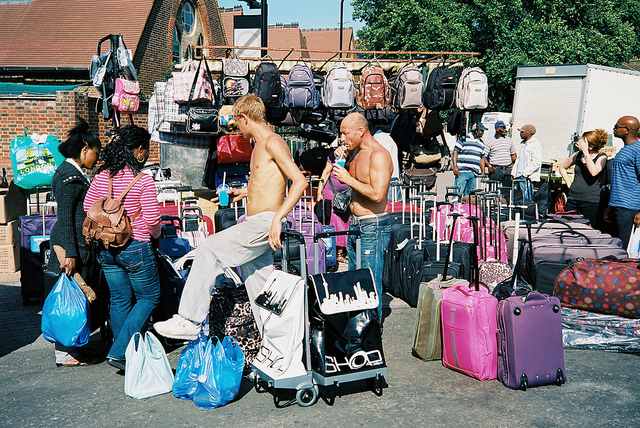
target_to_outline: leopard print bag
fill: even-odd
[[[247,293],[244,287],[234,289],[224,288],[218,290],[212,295],[209,314],[209,326],[210,336],[214,335],[220,338],[227,336],[233,337],[238,343],[245,355],[245,370],[249,370],[253,361],[258,353],[261,346],[261,339],[255,321]]]

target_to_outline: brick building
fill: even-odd
[[[131,2],[112,0],[73,0],[5,0],[0,3],[0,82],[23,85],[0,85],[0,168],[5,167],[11,176],[9,144],[14,137],[22,135],[24,126],[37,133],[57,134],[63,138],[66,131],[74,125],[76,114],[84,117],[104,140],[106,131],[113,125],[95,112],[99,94],[89,83],[88,67],[99,40],[109,34],[122,34],[127,47],[131,51],[141,89],[141,100],[146,101],[151,94],[155,81],[165,81],[174,63],[180,63],[194,45],[226,45],[217,0],[138,0]],[[148,106],[143,102],[138,112],[133,115],[135,123],[146,127]],[[158,160],[158,147],[152,147],[151,161]],[[59,87],[46,90],[43,85]],[[109,45],[106,41],[102,51]]]

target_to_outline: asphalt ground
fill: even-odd
[[[135,427],[140,426],[173,427],[228,426],[237,427],[312,426],[316,427],[391,426],[571,427],[575,426],[594,427],[599,426],[640,427],[639,356],[601,351],[565,349],[567,380],[566,385],[531,388],[524,392],[507,389],[497,380],[481,382],[443,367],[439,361],[424,362],[410,355],[415,311],[396,299],[385,298],[386,317],[383,345],[389,372],[382,397],[375,396],[362,381],[340,385],[333,407],[321,400],[307,409],[296,405],[281,409],[275,408],[272,393],[256,393],[249,379],[244,379],[237,399],[226,406],[211,410],[197,409],[192,402],[177,399],[170,393],[138,401],[124,395],[124,375],[104,362],[82,367],[56,368],[52,346],[39,335],[39,304],[22,306],[17,276],[0,275],[0,427]],[[181,348],[168,351],[169,362],[175,369]],[[100,342],[97,333],[89,346],[99,350]]]

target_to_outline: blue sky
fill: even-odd
[[[267,18],[269,24],[298,22],[301,28],[305,29],[318,28],[339,28],[340,18],[340,0],[267,0],[268,9]],[[352,17],[353,9],[349,0],[344,0],[344,27],[353,27],[356,31],[362,28],[364,24],[359,21],[355,21]],[[258,9],[250,10],[245,2],[237,0],[217,0],[220,7],[232,7],[236,5],[242,5],[245,14],[260,14]]]

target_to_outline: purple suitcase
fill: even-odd
[[[566,381],[563,351],[561,304],[557,297],[552,297],[534,291],[525,296],[513,296],[498,302],[498,370],[498,379],[508,388],[525,390],[529,387],[553,384],[560,385]]]

